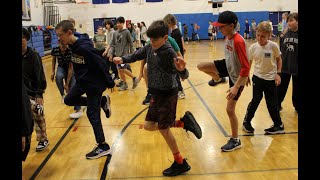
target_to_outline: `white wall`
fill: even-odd
[[[41,0],[30,0],[31,21],[22,21],[22,24],[23,26],[38,25],[36,26],[40,25],[40,26],[44,25],[43,18],[43,5],[41,4]]]
[[[61,19],[66,19],[69,17],[73,17],[76,21],[76,30],[83,33],[85,32],[93,36],[93,18],[114,17],[122,16],[126,19],[130,19],[134,23],[144,21],[148,27],[153,20],[161,19],[168,13],[176,14],[197,13],[213,13],[213,10],[207,0],[165,0],[161,3],[144,3],[140,5],[136,2],[125,3],[121,4],[105,4],[101,5],[85,4],[58,4],[61,16]],[[220,10],[220,11],[229,10],[237,12],[254,11],[298,11],[298,0],[239,0],[239,2],[225,2]],[[31,10],[33,20],[35,17],[35,11],[33,7]],[[39,20],[42,20],[43,16],[39,14]],[[82,28],[78,27],[81,23]]]

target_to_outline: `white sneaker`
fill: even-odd
[[[71,117],[69,118],[75,119],[80,118],[83,114],[83,113],[80,109],[80,111],[73,113],[69,115]]]
[[[185,95],[184,91],[179,91],[178,94],[178,99],[185,99]]]

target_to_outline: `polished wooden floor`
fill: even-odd
[[[191,111],[202,128],[203,136],[199,141],[192,133],[187,134],[182,128],[172,128],[182,155],[188,159],[191,169],[187,174],[170,178],[171,179],[201,179],[205,180],[222,179],[252,180],[263,179],[298,179],[298,120],[297,115],[292,105],[291,96],[292,92],[291,83],[284,101],[281,116],[285,126],[286,135],[264,135],[264,129],[270,127],[272,123],[264,98],[261,102],[252,123],[256,130],[254,136],[249,136],[240,128],[246,112],[246,108],[252,97],[252,86],[245,88],[238,102],[236,112],[239,119],[239,134],[244,148],[231,152],[221,152],[220,147],[226,143],[230,136],[231,131],[228,117],[226,113],[226,92],[228,88],[228,83],[213,87],[208,86],[209,76],[199,71],[196,67],[198,63],[224,58],[223,41],[219,40],[215,42],[204,41],[186,44],[187,52],[185,56],[190,77],[182,83],[186,94],[186,98],[178,101],[177,117],[183,116],[185,111]],[[45,116],[47,124],[47,132],[50,144],[48,148],[41,152],[35,152],[37,142],[33,133],[31,149],[27,158],[23,165],[23,179],[56,180],[132,179],[169,179],[162,176],[162,171],[170,166],[173,161],[173,157],[168,147],[159,132],[150,132],[138,128],[138,125],[143,123],[148,107],[141,104],[146,94],[146,88],[143,79],[135,90],[104,92],[111,96],[112,115],[108,120],[102,110],[101,112],[102,122],[106,140],[112,148],[112,155],[93,160],[87,160],[84,155],[93,149],[95,142],[93,130],[86,115],[74,120],[69,118],[69,114],[73,112],[73,108],[62,104],[58,90],[55,83],[50,81],[51,67],[51,58],[43,59],[48,86],[44,96]],[[133,72],[138,75],[140,62],[132,64]],[[133,85],[130,80],[129,86]]]

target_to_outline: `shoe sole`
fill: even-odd
[[[191,121],[195,127],[196,131],[200,131],[200,134],[198,136],[195,134],[198,139],[201,139],[202,135],[202,131],[201,128],[195,119],[191,112],[187,111],[185,114],[190,117]]]
[[[88,159],[96,159],[107,155],[111,153],[111,149],[108,150],[95,156],[91,157],[85,157]]]
[[[242,145],[238,145],[240,146],[237,146],[232,149],[226,150],[228,149],[220,149],[224,152],[229,152],[242,148]]]
[[[181,96],[183,97],[178,97],[178,99],[185,99],[185,96]]]
[[[266,134],[285,134],[285,131],[283,130],[280,131],[272,132],[265,131]]]
[[[44,150],[48,147],[49,143],[48,141],[47,147],[46,145],[44,148],[40,149],[36,149],[36,152],[39,152]]]
[[[227,80],[224,80],[224,82],[220,82],[214,85],[211,85],[208,83],[209,86],[214,87],[220,84],[228,83],[227,82]]]
[[[191,168],[192,167],[188,166],[188,169],[184,171],[180,172],[176,174],[165,174],[163,173],[164,176],[173,177],[173,176],[177,176],[189,171]]]
[[[245,132],[252,134],[255,132],[253,131],[251,131],[247,130],[243,125],[242,128]]]

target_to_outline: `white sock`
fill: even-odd
[[[235,138],[231,137],[238,142],[239,142],[239,138]]]
[[[221,78],[217,79],[219,80],[213,80],[216,82],[220,82],[221,80]]]

